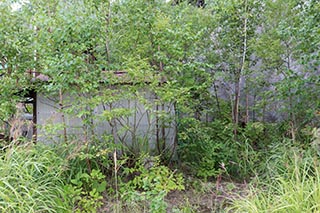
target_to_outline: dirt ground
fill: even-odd
[[[183,191],[176,191],[169,193],[166,199],[168,206],[168,212],[172,212],[175,208],[179,208],[181,210],[192,210],[195,212],[207,213],[212,212],[222,212],[226,209],[233,199],[244,196],[248,187],[247,183],[240,183],[228,182],[222,181],[224,182],[200,182],[198,188],[196,185],[187,190]]]
[[[228,181],[204,182],[198,180],[196,181],[191,181],[190,184],[186,184],[186,189],[182,191],[175,191],[171,192],[166,196],[165,200],[168,206],[167,213],[186,212],[208,213],[215,212],[224,212],[233,199],[245,196],[247,193],[248,185],[245,183],[239,183]],[[149,212],[147,209],[140,207],[144,205],[132,204],[129,206],[122,204],[116,204],[116,203],[106,199],[104,204],[99,212],[112,212],[127,213]]]

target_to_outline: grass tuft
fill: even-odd
[[[0,212],[71,212],[68,198],[65,194],[62,176],[64,161],[58,156],[47,146],[46,147],[37,145],[27,146],[10,148],[3,153],[0,160]]]
[[[234,200],[232,205],[228,210],[231,212],[248,212],[252,213],[269,212],[275,212],[279,213],[286,212],[294,213],[309,212],[320,212],[320,170],[319,172],[320,167],[316,158],[312,158],[311,154],[302,157],[301,153],[293,152],[291,156],[290,164],[287,164],[285,172],[281,166],[279,165],[281,172],[276,172],[276,175],[268,177],[268,180],[259,180],[263,183],[256,187],[251,187],[249,195],[243,198],[237,199]]]

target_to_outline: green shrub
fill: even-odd
[[[270,137],[269,139],[267,134],[266,136],[267,127],[268,126],[260,122],[250,122],[246,124],[245,128],[243,128],[241,136],[242,139],[245,140],[251,145],[254,150],[257,150],[264,149],[267,143],[270,142]]]
[[[221,162],[227,166],[232,158],[232,152],[229,145],[232,144],[233,138],[232,131],[232,127],[226,123],[219,121],[212,122],[211,124],[205,124],[198,121],[194,119],[185,119],[183,125],[182,129],[179,135],[179,139],[178,154],[183,165],[183,168],[188,170],[195,175],[206,179],[210,177],[215,177],[223,172],[220,166]]]
[[[129,205],[133,203],[142,205],[145,210],[145,208],[149,209],[149,212],[166,212],[167,205],[164,199],[168,192],[175,190],[180,190],[184,189],[183,180],[182,175],[172,172],[168,167],[160,165],[159,157],[151,157],[147,155],[142,155],[135,164],[133,168],[125,167],[123,173],[127,176],[135,176],[127,182],[122,182],[120,187],[120,191],[122,199]]]
[[[61,158],[48,146],[32,145],[25,145],[21,147],[12,147],[6,150],[2,155],[0,159],[0,212],[71,212],[72,206],[69,198],[64,189],[64,182],[61,174],[64,172],[65,161]]]
[[[110,142],[109,138],[103,136],[103,139],[95,139],[86,143],[76,141],[68,144],[64,143],[55,146],[55,151],[66,159],[68,168],[64,173],[66,180],[66,184],[65,189],[72,201],[74,212],[96,212],[103,203],[103,193],[108,190],[112,190],[112,183],[108,189],[107,184],[107,180],[112,173],[113,162],[111,156],[112,152],[117,146]]]
[[[66,188],[69,193],[72,199],[74,205],[77,206],[76,212],[96,212],[99,207],[103,204],[102,201],[103,197],[102,192],[106,191],[107,181],[106,183],[105,177],[100,171],[96,170],[92,170],[90,174],[80,172],[76,174],[75,178],[71,180],[71,184],[67,185]]]
[[[68,168],[65,172],[66,179],[70,180],[75,178],[80,173],[88,173],[89,176],[92,170],[96,170],[101,171],[102,174],[108,177],[112,175],[112,170],[113,164],[112,153],[116,150],[125,150],[121,145],[112,143],[106,136],[101,139],[96,139],[89,141],[85,143],[78,140],[68,143],[64,143],[56,144],[54,148],[58,155],[66,159]]]

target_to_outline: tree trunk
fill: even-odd
[[[67,143],[67,130],[65,116],[63,112],[64,107],[63,102],[63,94],[61,88],[59,91],[59,108],[61,111],[61,115],[63,126],[63,130],[64,142]]]
[[[243,27],[243,38],[242,55],[240,63],[240,67],[238,71],[235,74],[235,98],[233,110],[233,115],[234,121],[233,119],[234,125],[234,137],[237,141],[238,128],[239,120],[239,113],[240,93],[240,84],[241,76],[244,70],[245,66],[246,55],[247,49],[247,15],[245,15]],[[247,11],[247,0],[245,0],[245,14]]]
[[[240,73],[241,75],[240,71],[236,77],[235,86],[235,97],[233,110],[233,114],[234,130],[234,134],[235,140],[237,137],[238,130],[239,118],[239,112],[240,94]]]

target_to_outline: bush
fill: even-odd
[[[183,178],[181,174],[176,174],[167,167],[160,164],[159,157],[151,157],[147,155],[142,155],[135,164],[134,167],[130,168],[128,167],[124,168],[124,174],[128,176],[135,176],[131,180],[122,183],[120,189],[122,199],[129,204],[135,203],[135,205],[140,204],[143,206],[143,209],[147,208],[151,212],[166,212],[167,205],[164,199],[167,194],[171,191],[176,190],[180,190],[184,189]]]
[[[102,192],[106,191],[107,181],[106,183],[105,177],[100,171],[93,169],[90,174],[80,172],[76,175],[74,179],[71,179],[71,184],[67,185],[66,189],[67,189],[72,200],[74,204],[77,208],[75,212],[96,212],[98,208],[102,206],[103,203],[102,200],[103,199]]]
[[[210,124],[205,124],[198,121],[194,119],[189,119],[184,121],[182,129],[179,136],[179,141],[178,154],[183,164],[183,168],[189,170],[192,174],[206,179],[210,177],[215,177],[222,172],[220,165],[222,163],[228,164],[232,158],[229,144],[232,144],[233,138],[232,131],[232,127],[229,125],[220,121],[216,121]]]

